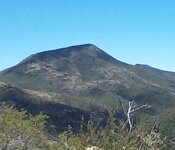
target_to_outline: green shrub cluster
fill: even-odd
[[[48,116],[41,114],[34,116],[28,114],[23,110],[19,111],[11,107],[7,106],[3,106],[3,108],[1,104],[0,115],[0,149],[3,150],[84,150],[88,147],[95,146],[105,150],[160,150],[164,148],[164,144],[161,139],[159,134],[153,131],[149,133],[145,132],[138,128],[136,128],[131,132],[128,131],[127,123],[123,122],[118,122],[116,126],[116,121],[112,112],[113,111],[109,111],[109,117],[107,123],[105,127],[101,129],[97,128],[92,121],[89,121],[87,125],[82,122],[80,129],[78,133],[73,133],[71,127],[68,127],[67,131],[60,134],[56,137],[49,136],[45,131],[45,122]]]
[[[7,106],[2,106],[1,104],[0,125],[0,149],[3,150],[19,150],[38,149],[42,149],[47,147],[47,138],[45,135],[44,128],[44,124],[47,117],[45,115],[41,114],[35,116],[27,115],[26,111],[23,110],[19,111],[11,107]]]

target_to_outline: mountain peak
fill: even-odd
[[[175,96],[171,93],[175,93],[175,74],[173,73],[162,72],[161,70],[157,70],[140,65],[133,66],[119,61],[114,58],[99,48],[92,44],[83,44],[54,50],[46,51],[32,55],[19,64],[1,73],[0,74],[0,79],[2,82],[14,84],[22,88],[38,91],[49,92],[58,94],[57,98],[59,102],[62,101],[66,104],[70,104],[76,107],[85,106],[91,103],[117,105],[117,99],[121,98],[124,100],[130,100],[134,97],[135,100],[141,103],[146,101],[156,107],[154,112],[157,112],[162,109],[157,109],[157,104],[153,102],[161,101],[158,106],[161,108],[167,108],[171,106],[175,106]],[[168,104],[164,99],[168,94]],[[157,97],[158,93],[161,95]],[[0,83],[1,86],[4,83]]]
[[[55,57],[53,58],[57,57],[56,58],[60,57],[58,58],[63,57],[69,57],[72,53],[76,53],[84,51],[84,52],[88,52],[88,53],[92,52],[103,51],[99,49],[99,48],[92,44],[84,44],[80,45],[71,46],[63,48],[62,48],[51,50],[44,51],[36,54],[35,55],[31,55],[36,57],[40,59],[42,59],[48,57]]]
[[[89,72],[92,68],[96,68],[104,66],[111,64],[125,64],[115,59],[104,51],[92,44],[83,44],[81,45],[70,46],[68,47],[51,50],[40,52],[32,55],[25,59],[17,65],[4,71],[4,73],[11,71],[21,70],[22,67],[24,71],[25,72],[29,72],[25,70],[35,71],[39,71],[43,69],[46,70],[50,67],[55,70],[60,70],[60,68],[62,68],[61,70],[74,70],[74,71],[78,69],[82,70],[86,69],[82,67],[83,65],[88,67]]]
[[[84,49],[89,50],[89,49],[94,50],[98,50],[96,49],[100,50],[98,47],[92,44],[80,44],[82,45],[77,45],[61,48],[56,49],[52,50],[49,50],[42,52],[36,54],[40,54],[50,52],[67,51],[73,51],[86,50]]]
[[[96,48],[98,47],[93,44],[89,43],[87,44],[83,44],[79,45],[71,46],[68,48],[75,47],[88,48]]]

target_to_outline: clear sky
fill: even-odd
[[[134,64],[138,63],[151,65],[151,66],[166,70],[175,71],[175,0],[0,0],[0,71],[16,64],[31,54],[46,50],[54,49],[79,44],[91,43],[106,51],[108,53],[117,59],[130,64]]]

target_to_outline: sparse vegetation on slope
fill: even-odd
[[[14,84],[21,88],[48,93],[55,93],[49,99],[54,101],[86,110],[89,108],[89,104],[100,105],[109,105],[113,107],[117,107],[118,99],[121,99],[123,102],[134,99],[139,103],[148,103],[153,106],[152,114],[159,114],[160,110],[166,110],[167,108],[175,106],[175,91],[174,84],[175,82],[174,73],[159,70],[143,65],[131,65],[118,61],[97,47],[91,44],[85,44],[76,46],[43,52],[32,55],[14,67],[7,69],[0,73],[0,81],[3,81],[7,83]]]
[[[100,126],[105,127],[105,122],[108,116],[106,113],[106,108],[110,106],[117,110],[118,117],[123,119],[123,115],[121,114],[120,101],[123,103],[123,107],[127,108],[128,101],[134,100],[139,105],[147,104],[152,107],[148,110],[143,112],[147,115],[141,115],[141,120],[137,115],[134,119],[134,125],[138,122],[142,122],[145,129],[140,131],[136,130],[132,132],[134,138],[137,139],[137,135],[141,138],[143,143],[150,141],[150,138],[155,137],[159,139],[159,134],[151,132],[147,133],[156,119],[158,126],[157,130],[160,130],[162,140],[166,137],[165,144],[168,145],[172,145],[174,141],[174,132],[172,132],[174,123],[173,114],[173,110],[167,113],[163,113],[175,106],[175,73],[160,70],[144,65],[131,65],[118,61],[95,46],[91,44],[85,44],[66,48],[43,52],[32,55],[17,65],[13,67],[0,72],[0,101],[4,101],[8,104],[13,106],[19,110],[23,108],[34,116],[42,112],[49,116],[47,127],[51,124],[55,128],[60,132],[65,130],[70,123],[72,131],[62,137],[70,140],[67,141],[70,146],[77,147],[71,142],[80,141],[80,146],[97,146],[103,149],[109,148],[112,149],[112,145],[109,144],[109,140],[118,144],[120,139],[123,144],[122,138],[126,139],[129,138],[131,141],[127,141],[131,148],[132,146],[137,149],[139,145],[131,144],[132,139],[128,137],[127,130],[122,131],[120,127],[115,133],[116,137],[115,138],[113,132],[108,135],[114,138],[107,138],[107,136],[102,135],[110,132],[105,128],[102,130],[98,130]],[[93,128],[97,143],[94,145],[93,141],[89,141],[88,137],[91,131],[83,132],[74,132],[79,130],[82,115],[84,117],[84,122],[87,123],[91,116],[93,121],[102,125],[97,127]],[[145,142],[143,139],[142,133],[147,137]],[[119,137],[118,131],[125,132]],[[108,145],[104,145],[104,140],[108,141]],[[47,128],[49,131],[57,133],[50,128]],[[161,113],[160,120],[157,119]],[[166,124],[168,124],[168,127],[166,131]],[[66,145],[62,143],[63,148]],[[151,145],[147,143],[146,146]]]
[[[131,132],[129,132],[127,127],[125,123],[121,123],[117,125],[115,123],[115,119],[112,113],[110,113],[107,124],[106,124],[105,128],[99,129],[94,125],[90,120],[86,127],[82,120],[82,125],[80,128],[79,132],[75,133],[72,132],[71,127],[68,127],[68,130],[58,135],[58,138],[50,135],[45,131],[45,122],[47,117],[41,114],[36,116],[32,116],[24,111],[22,110],[19,111],[11,107],[6,106],[2,103],[0,106],[1,113],[0,114],[0,148],[6,150],[12,150],[16,149],[27,150],[32,150],[36,149],[40,150],[84,150],[88,147],[98,147],[104,150],[140,150],[138,149],[147,150],[161,150],[165,146],[158,133],[153,131],[149,133],[145,133],[140,130],[136,128]]]

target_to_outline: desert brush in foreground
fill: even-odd
[[[103,129],[98,128],[94,125],[92,121],[89,121],[87,125],[84,124],[82,118],[82,124],[78,133],[73,133],[70,126],[68,127],[67,131],[59,134],[58,137],[51,136],[46,130],[45,124],[48,117],[42,114],[37,115],[33,116],[22,110],[19,111],[11,107],[1,104],[0,109],[0,149],[3,150],[83,150],[87,149],[101,150],[140,150],[138,149],[147,150],[159,150],[167,148],[162,139],[161,140],[160,134],[153,131],[149,132],[145,132],[141,130],[141,128],[137,127],[130,133],[126,123],[121,122],[116,125],[116,120],[113,116],[112,110],[109,113],[109,117],[106,125]]]

